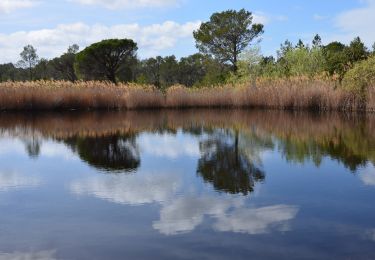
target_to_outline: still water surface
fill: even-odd
[[[375,115],[359,116],[340,114],[320,114],[223,110],[188,110],[184,111],[86,113],[42,114],[0,114],[0,259],[318,259],[375,259]]]

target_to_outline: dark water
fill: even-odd
[[[340,114],[313,114],[278,112],[189,110],[185,111],[103,113],[31,114],[0,114],[0,259],[375,259],[375,115],[359,116]]]

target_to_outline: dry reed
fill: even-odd
[[[73,83],[61,81],[13,82],[0,83],[0,110],[86,110],[103,109],[107,110],[120,109],[164,108],[193,108],[206,107],[211,108],[238,107],[277,109],[286,110],[314,110],[329,111],[333,110],[344,111],[358,111],[362,110],[375,111],[375,87],[369,87],[366,100],[348,91],[335,87],[335,82],[327,80],[313,80],[302,78],[283,80],[260,80],[252,84],[226,85],[218,87],[210,87],[195,89],[189,89],[182,86],[173,86],[163,93],[151,86],[142,86],[131,84],[121,84],[115,85],[108,82],[80,82]]]

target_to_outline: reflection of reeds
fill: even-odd
[[[156,132],[168,129],[174,131],[180,128],[184,129],[197,128],[235,128],[243,130],[253,128],[285,137],[292,136],[304,139],[333,135],[338,129],[342,132],[356,129],[367,135],[362,138],[375,140],[375,116],[371,114],[327,113],[290,112],[276,111],[271,112],[256,110],[221,109],[217,110],[199,109],[188,109],[186,110],[156,110],[100,112],[58,112],[29,114],[21,113],[0,113],[0,131],[5,132],[22,134],[37,133],[46,137],[66,137],[79,135],[86,136],[95,136],[106,135],[121,132],[136,132],[147,131]]]
[[[371,114],[343,113],[328,112],[322,113],[272,111],[224,109],[220,110],[194,109],[184,110],[156,110],[101,112],[75,112],[30,114],[20,113],[0,113],[0,135],[9,135],[24,138],[37,137],[50,138],[65,140],[71,137],[92,137],[113,136],[119,134],[136,134],[144,131],[151,132],[163,132],[167,131],[173,133],[179,128],[192,134],[199,134],[202,130],[209,131],[214,128],[237,129],[244,136],[254,136],[258,138],[275,136],[279,142],[280,148],[288,159],[300,161],[310,157],[321,158],[321,155],[329,155],[336,159],[341,160],[352,169],[368,160],[375,163],[375,116]]]
[[[0,83],[0,110],[27,110],[90,109],[128,109],[151,108],[185,108],[208,107],[251,107],[277,109],[285,109],[302,110],[306,109],[321,110],[339,110],[352,111],[364,109],[375,110],[375,88],[369,88],[366,102],[362,100],[354,94],[335,87],[335,83],[331,81],[300,79],[285,80],[271,81],[260,80],[251,86],[247,84],[233,86],[229,85],[212,88],[190,89],[179,86],[171,87],[164,93],[150,86],[141,86],[120,84],[116,85],[106,82],[82,82],[72,83],[60,81],[14,82]]]

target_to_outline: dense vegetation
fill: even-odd
[[[78,45],[74,44],[61,56],[50,60],[38,58],[36,49],[30,45],[26,46],[20,54],[21,60],[16,64],[0,64],[0,82],[15,81],[59,81],[63,86],[59,91],[67,85],[60,81],[90,81],[88,85],[93,85],[92,81],[109,81],[116,84],[133,84],[154,87],[162,93],[174,92],[167,89],[173,86],[182,85],[188,88],[203,89],[201,92],[207,93],[205,88],[214,86],[245,85],[258,89],[260,85],[277,86],[280,81],[282,86],[288,86],[284,81],[303,80],[306,84],[300,83],[273,92],[288,95],[295,86],[308,86],[307,90],[299,91],[299,95],[309,96],[312,101],[303,106],[315,106],[326,109],[321,100],[323,95],[333,98],[332,90],[339,90],[334,95],[338,107],[351,107],[352,111],[358,109],[357,98],[362,98],[362,106],[372,104],[374,98],[372,93],[375,80],[375,43],[372,50],[369,50],[358,36],[348,45],[338,42],[334,42],[324,45],[320,36],[316,34],[311,43],[304,43],[301,39],[296,45],[286,40],[280,47],[276,56],[262,56],[259,47],[260,37],[264,31],[263,25],[253,23],[252,13],[243,9],[239,11],[231,10],[213,14],[209,21],[201,24],[200,28],[193,33],[199,53],[178,59],[174,56],[163,57],[159,56],[141,60],[137,56],[137,43],[130,39],[110,39],[95,43],[80,51]],[[35,93],[29,94],[34,98],[36,91],[42,86],[51,85],[50,89],[56,89],[57,83],[44,83],[28,84]],[[348,91],[356,94],[356,98],[341,98],[344,94],[339,91]],[[16,94],[10,90],[3,89],[1,100],[8,99],[4,95]],[[276,103],[266,105],[273,107],[286,107],[287,103],[283,104]],[[7,82],[2,88],[16,85]],[[77,90],[81,89],[82,83],[78,83]],[[311,86],[317,83],[316,90]],[[69,88],[69,95],[74,95]],[[258,98],[266,98],[261,94]],[[263,105],[264,101],[257,101]],[[101,93],[104,96],[110,93]],[[257,96],[253,90],[252,95]],[[200,92],[196,90],[194,95]],[[236,106],[241,105],[234,102]]]

